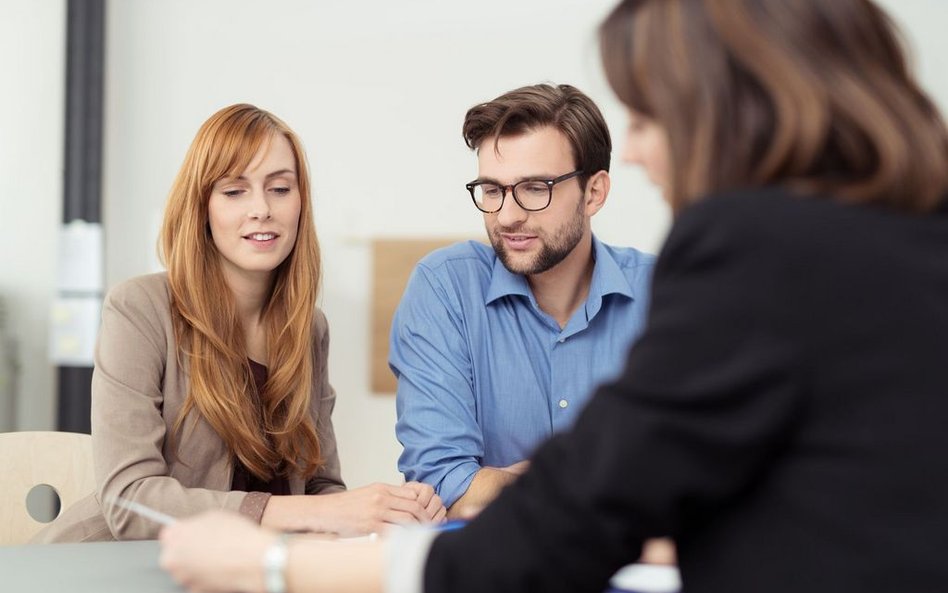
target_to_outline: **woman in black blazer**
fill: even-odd
[[[601,388],[571,432],[554,438],[538,451],[528,471],[465,529],[445,533],[411,532],[394,535],[387,572],[390,591],[603,591],[612,572],[636,555],[646,537],[671,536],[677,543],[685,592],[931,592],[948,590],[948,238],[948,135],[944,122],[910,75],[892,24],[869,0],[624,0],[601,27],[603,58],[610,83],[631,114],[625,158],[643,166],[666,195],[676,217],[655,271],[651,315],[620,379]],[[209,588],[222,573],[204,563],[214,554],[201,530],[241,535],[244,563],[260,558],[275,538],[218,515],[167,529],[163,563],[178,579]],[[331,550],[308,554],[310,542],[292,544],[287,581],[292,591],[379,589],[384,551],[373,543],[353,553],[357,574]],[[247,571],[246,582],[264,583],[258,559]]]

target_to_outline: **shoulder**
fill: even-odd
[[[655,268],[656,287],[683,286],[685,278],[706,283],[699,285],[705,295],[737,295],[744,300],[756,299],[764,306],[773,307],[775,302],[814,303],[826,297],[825,291],[815,291],[810,287],[830,284],[838,286],[843,275],[853,270],[853,262],[866,262],[876,250],[877,237],[885,236],[900,215],[885,209],[847,204],[833,196],[804,194],[777,187],[765,187],[752,190],[733,191],[712,195],[678,213]]]
[[[462,311],[475,307],[483,307],[485,295],[490,285],[496,257],[492,247],[475,241],[466,241],[438,249],[424,256],[415,267],[401,296],[396,313],[395,324],[400,324],[409,319],[427,319],[432,315],[440,315],[446,312],[450,315],[461,315]]]
[[[492,247],[476,241],[465,241],[435,250],[425,256],[419,261],[418,268],[435,273],[447,273],[453,269],[474,268],[483,269],[489,271],[492,267],[496,256]]]
[[[119,283],[110,289],[106,297],[106,305],[113,308],[130,312],[139,311],[152,311],[159,313],[170,314],[170,290],[166,273],[162,272],[132,278]]]
[[[655,255],[644,252],[632,247],[621,247],[610,245],[605,243],[601,243],[603,251],[611,257],[622,270],[649,270],[654,266],[656,259]]]
[[[738,290],[746,293],[749,285],[756,292],[772,294],[800,284],[813,270],[814,258],[808,257],[806,251],[812,249],[816,223],[826,216],[827,211],[843,208],[825,197],[805,197],[777,187],[766,187],[749,190],[738,190],[713,194],[683,209],[676,217],[659,257],[655,272],[656,285],[685,274],[692,278],[714,280],[708,291]]]
[[[687,255],[697,258],[714,258],[725,255],[736,258],[740,261],[779,263],[789,254],[803,256],[806,250],[820,245],[819,236],[832,236],[839,225],[834,221],[851,215],[858,209],[825,196],[809,196],[778,187],[766,187],[746,190],[738,190],[711,195],[686,208],[677,215],[661,253],[659,270],[667,260]]]
[[[314,341],[318,344],[328,339],[329,330],[328,321],[323,311],[317,306],[314,311],[312,326],[312,333]]]
[[[328,321],[326,316],[320,308],[315,307],[312,322],[312,331],[311,352],[316,369],[322,368],[327,363],[330,337]],[[321,380],[316,373],[313,378],[315,382]]]
[[[105,352],[124,358],[147,354],[139,347],[143,338],[154,346],[155,353],[160,357],[175,349],[172,320],[170,291],[166,274],[160,273],[132,278],[115,285],[108,293],[103,303],[97,356]]]
[[[435,250],[421,259],[415,268],[406,288],[405,295],[412,298],[431,293],[437,294],[439,299],[463,299],[475,294],[482,294],[490,283],[496,256],[492,247],[476,241],[466,241]]]
[[[735,240],[755,240],[761,237],[769,238],[768,244],[779,243],[788,238],[799,239],[801,231],[818,232],[826,231],[826,225],[817,223],[848,216],[854,213],[858,208],[844,204],[833,197],[801,194],[781,187],[769,187],[731,191],[712,195],[686,208],[676,219],[670,238],[676,233],[687,232],[721,237],[730,236]]]

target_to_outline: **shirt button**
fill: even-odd
[[[569,403],[566,399],[560,399],[558,403],[559,407],[564,409],[568,407]]]
[[[566,337],[562,337],[558,339],[559,344],[560,343],[564,343],[566,341]]]

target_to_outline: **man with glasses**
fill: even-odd
[[[415,268],[393,321],[389,363],[398,378],[396,433],[404,448],[398,464],[407,479],[431,483],[449,509],[449,516],[462,516],[485,505],[523,471],[534,446],[572,423],[595,386],[619,373],[629,345],[643,327],[654,258],[630,248],[616,248],[601,243],[592,235],[590,220],[605,204],[610,188],[610,134],[597,106],[585,95],[570,85],[536,85],[515,90],[468,110],[462,130],[466,143],[478,156],[478,178],[465,186],[476,207],[482,212],[492,248],[474,241],[458,244],[430,253]]]

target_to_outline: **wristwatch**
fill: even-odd
[[[288,543],[289,534],[281,534],[266,551],[263,558],[264,578],[265,589],[266,593],[286,593],[286,571],[288,556]]]

